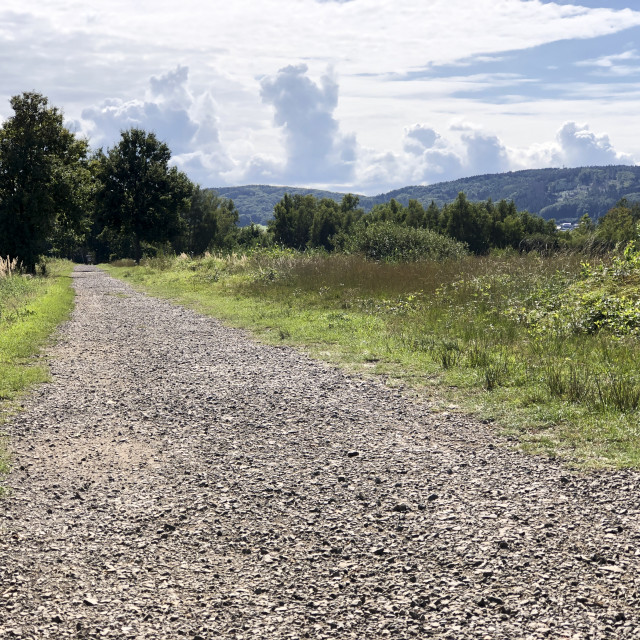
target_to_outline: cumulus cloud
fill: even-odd
[[[622,164],[634,163],[630,155],[616,152],[607,134],[599,134],[592,133],[586,124],[581,125],[574,122],[566,122],[558,132],[556,137],[557,145],[554,155],[555,163],[570,166]]]
[[[466,172],[470,175],[478,174],[497,173],[510,169],[510,160],[508,156],[508,151],[500,139],[494,135],[486,135],[479,132],[470,133],[463,134],[461,138],[466,150],[466,160],[465,164]]]
[[[333,114],[338,102],[338,84],[331,75],[323,75],[318,84],[308,77],[308,67],[303,64],[284,67],[274,76],[264,78],[261,83],[261,95],[263,102],[274,107],[274,122],[283,132],[286,155],[286,162],[279,167],[264,158],[254,159],[248,172],[255,177],[260,170],[273,175],[280,174],[281,179],[293,183],[314,183],[347,182],[352,178],[356,157],[356,141],[354,135],[343,135]]]
[[[420,124],[416,124],[409,127],[405,128],[405,134],[404,147],[407,152],[416,155],[422,155],[426,149],[432,148],[440,138],[439,134],[432,128],[428,126]]]
[[[633,156],[617,151],[606,134],[598,134],[591,131],[588,125],[568,121],[558,131],[554,140],[533,145],[528,148],[510,148],[496,135],[484,132],[472,123],[462,123],[455,121],[448,128],[448,136],[442,135],[428,125],[417,124],[404,128],[403,153],[364,153],[360,161],[358,175],[362,188],[366,191],[382,191],[408,184],[428,184],[470,176],[531,168],[620,164],[634,164]]]
[[[191,89],[188,67],[179,66],[164,74],[150,77],[147,89],[140,98],[127,100],[111,99],[83,111],[80,125],[93,144],[113,145],[119,139],[121,130],[137,126],[153,132],[172,149],[174,162],[194,180],[205,186],[218,186],[226,184],[263,183],[330,187],[378,193],[409,184],[426,184],[468,176],[537,167],[633,163],[633,158],[616,150],[607,134],[592,132],[587,124],[565,123],[553,139],[525,148],[509,148],[498,135],[486,131],[473,122],[454,118],[442,133],[429,124],[419,123],[405,127],[400,153],[379,148],[367,149],[356,144],[355,136],[342,133],[335,114],[339,89],[336,79],[328,73],[317,80],[310,77],[307,65],[282,67],[277,73],[261,79],[255,101],[271,108],[273,122],[281,138],[272,137],[271,153],[281,151],[280,158],[257,153],[254,146],[257,137],[269,131],[267,120],[248,119],[246,127],[236,127],[236,136],[229,142],[222,136],[218,105],[211,92],[205,88]],[[237,145],[237,132],[242,132],[243,145]],[[232,159],[230,151],[238,156]]]
[[[406,128],[403,147],[406,153],[403,157],[398,157],[397,161],[405,167],[405,177],[415,183],[428,183],[459,178],[464,176],[500,172],[512,168],[508,150],[497,136],[485,133],[472,124],[454,121],[449,128],[449,132],[457,136],[452,139],[446,138],[428,125],[416,124]]]
[[[189,90],[189,68],[184,66],[179,66],[163,75],[150,77],[146,98],[128,100],[110,99],[97,106],[93,106],[83,110],[82,117],[87,126],[87,132],[94,146],[104,145],[110,146],[118,142],[121,131],[134,127],[142,128],[157,135],[159,139],[167,143],[174,155],[174,161],[195,180],[204,184],[221,182],[220,173],[230,170],[233,164],[221,145],[216,105],[210,93],[206,91],[194,97]]]

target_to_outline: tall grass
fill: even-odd
[[[1,255],[0,257],[0,280],[11,276],[15,273],[18,273],[20,270],[20,266],[17,258],[11,259],[8,255],[5,260]]]
[[[630,256],[585,265],[583,256],[568,253],[545,257],[532,253],[505,252],[483,257],[469,256],[454,260],[401,263],[372,262],[353,255],[264,250],[241,256],[212,256],[199,260],[186,259],[119,272],[158,293],[177,298],[240,326],[251,328],[265,340],[304,345],[315,355],[342,363],[357,370],[377,372],[428,392],[434,408],[454,404],[495,421],[534,450],[544,450],[596,466],[640,466],[639,420],[640,416],[640,325],[632,314],[640,298],[640,260]],[[601,323],[602,309],[622,309],[620,318],[612,310]]]

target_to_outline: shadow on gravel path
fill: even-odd
[[[53,355],[53,382],[35,392],[26,409],[8,425],[14,456],[10,495],[0,504],[0,638],[423,638],[637,638],[640,627],[639,475],[634,472],[572,474],[555,462],[514,452],[484,426],[458,415],[436,415],[378,383],[356,379],[291,350],[256,344],[244,333],[137,292],[90,266],[74,271],[78,305]]]

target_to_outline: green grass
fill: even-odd
[[[53,261],[48,263],[49,273],[48,277],[31,277],[19,275],[0,278],[0,422],[16,410],[18,401],[22,394],[34,385],[49,380],[49,371],[45,362],[39,358],[42,349],[58,325],[68,317],[73,306],[74,295],[69,276],[73,265],[66,261]],[[5,443],[0,442],[0,472],[7,471],[9,460]]]
[[[110,272],[152,293],[195,308],[252,331],[263,341],[304,347],[312,356],[334,362],[357,372],[384,376],[387,383],[412,388],[436,410],[460,410],[490,421],[529,451],[561,457],[569,462],[587,467],[640,467],[640,312],[640,258],[632,252],[606,263],[582,264],[583,257],[569,254],[545,258],[532,254],[509,253],[451,261],[392,264],[368,262],[356,256],[265,251],[246,256],[208,257],[197,260],[161,258],[134,268],[109,268]]]

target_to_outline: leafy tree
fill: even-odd
[[[444,207],[441,216],[441,230],[452,238],[467,244],[470,250],[475,253],[485,253],[490,247],[491,217],[488,209],[481,204],[468,201],[464,193],[460,192],[454,202]]]
[[[97,215],[106,231],[131,240],[130,256],[138,261],[142,256],[142,243],[163,243],[176,239],[183,230],[182,212],[187,209],[194,187],[185,174],[168,165],[171,155],[170,148],[153,134],[136,128],[122,132],[120,142],[99,157],[99,171],[100,185],[97,196]]]
[[[326,198],[319,202],[313,216],[313,220],[310,231],[309,246],[317,248],[323,248],[330,252],[334,247],[334,243],[332,239],[341,227],[341,214],[339,204],[333,200]]]
[[[17,256],[29,272],[34,272],[38,260],[51,246],[54,234],[60,243],[58,249],[62,252],[69,248],[64,242],[71,237],[73,242],[82,240],[87,227],[87,217],[93,192],[93,181],[87,164],[88,142],[79,139],[64,126],[62,113],[56,108],[48,106],[48,99],[37,92],[26,92],[9,100],[15,114],[6,120],[0,129],[0,255]]]
[[[240,228],[237,233],[236,240],[238,246],[245,249],[249,249],[257,247],[267,247],[271,245],[272,241],[272,235],[267,232],[266,227],[252,223],[250,225]]]
[[[221,198],[219,206],[216,211],[217,219],[217,232],[212,243],[212,247],[231,249],[236,245],[237,241],[239,213],[232,199]]]
[[[617,244],[626,243],[638,239],[638,231],[637,226],[640,221],[640,205],[637,203],[630,205],[626,199],[622,199],[601,218],[599,219],[596,231],[596,239],[609,247],[613,247]]]
[[[434,230],[438,229],[441,212],[436,203],[432,200],[425,212],[424,221],[424,225],[426,228]]]
[[[343,196],[343,197],[340,203],[341,223],[341,231],[346,233],[351,229],[352,225],[360,219],[363,215],[364,211],[359,205],[360,200],[358,196],[348,193]]]
[[[426,213],[423,206],[417,200],[411,199],[408,203],[405,221],[406,225],[415,228],[424,228],[425,224],[425,219]]]
[[[236,243],[238,212],[232,200],[219,197],[215,191],[196,186],[191,197],[189,207],[184,211],[185,233],[178,249],[187,251],[193,255],[199,255],[209,249],[218,248],[230,248]]]
[[[286,193],[283,198],[274,208],[274,217],[269,224],[269,230],[273,232],[275,242],[284,246],[301,250],[307,246],[309,242],[317,201],[313,195],[304,195],[296,194],[292,196]]]

